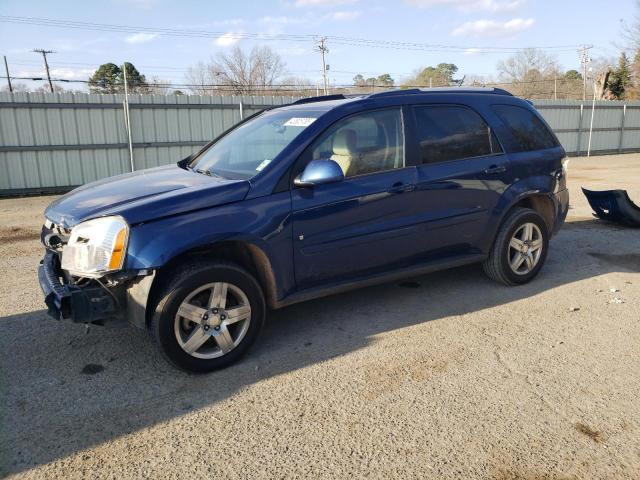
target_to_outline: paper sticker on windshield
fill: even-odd
[[[256,171],[260,172],[262,170],[271,162],[271,159],[265,159],[256,167]]]
[[[283,125],[285,126],[306,127],[312,124],[315,120],[315,118],[305,117],[294,117],[290,119]]]

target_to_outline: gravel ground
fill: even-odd
[[[0,416],[0,474],[24,478],[213,478],[414,478],[587,479],[640,478],[640,243],[639,232],[594,221],[578,187],[627,187],[640,204],[640,155],[571,159],[572,208],[569,221],[552,243],[548,261],[540,276],[529,285],[510,289],[488,281],[476,265],[309,302],[272,313],[262,338],[242,363],[206,376],[193,376],[177,371],[163,361],[145,336],[127,328],[105,329],[56,322],[46,317],[35,271],[42,251],[37,238],[44,208],[53,197],[0,200]]]

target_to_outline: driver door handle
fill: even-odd
[[[393,185],[386,191],[393,194],[396,194],[410,192],[414,190],[415,190],[416,186],[412,184],[407,184],[397,183]]]
[[[507,170],[505,166],[503,165],[492,165],[483,171],[486,174],[497,174],[505,172]]]

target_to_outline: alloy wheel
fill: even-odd
[[[201,286],[189,294],[179,306],[174,322],[174,330],[177,342],[186,353],[196,358],[209,359],[221,357],[235,348],[242,340],[246,334],[251,320],[251,308],[247,295],[239,288],[233,284],[222,282],[216,282]]]
[[[518,275],[525,275],[531,272],[536,266],[540,260],[543,249],[543,237],[540,228],[534,223],[529,222],[520,226],[514,233],[509,244],[509,263],[512,271]]]

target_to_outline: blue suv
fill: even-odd
[[[337,95],[306,99],[262,111],[232,128],[194,155],[175,164],[127,174],[85,185],[56,200],[46,210],[41,240],[47,249],[38,274],[50,314],[56,318],[95,324],[126,320],[140,329],[150,328],[165,357],[179,368],[195,372],[210,371],[233,363],[251,346],[261,330],[268,310],[350,289],[476,262],[482,263],[487,276],[508,286],[526,283],[538,274],[548,253],[549,239],[563,223],[568,209],[564,150],[548,126],[530,104],[499,89],[401,90],[358,96]]]

